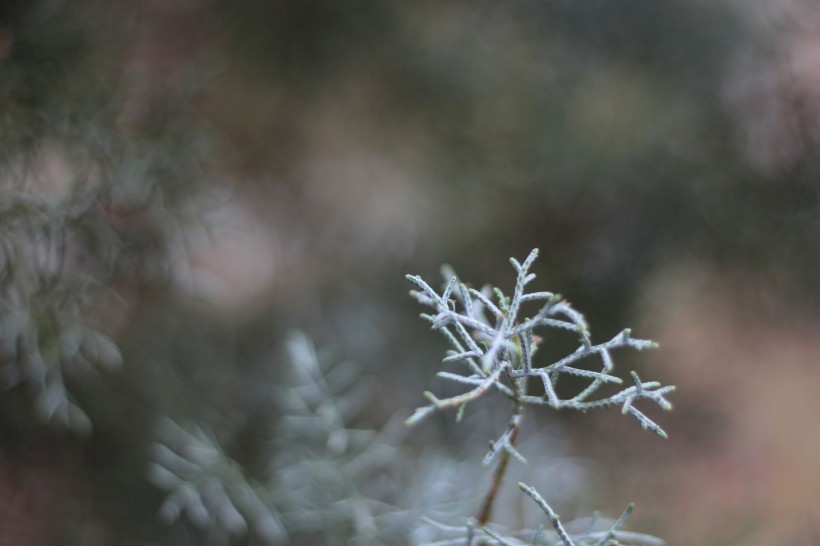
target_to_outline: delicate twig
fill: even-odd
[[[542,510],[546,513],[550,520],[553,527],[558,534],[565,546],[575,546],[575,544],[562,524],[558,515],[535,489],[523,483],[519,483],[518,485],[520,489],[534,500]]]

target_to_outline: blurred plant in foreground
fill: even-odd
[[[267,432],[270,439],[257,457],[269,459],[264,476],[258,480],[248,479],[244,466],[228,455],[213,436],[196,426],[181,427],[167,418],[161,422],[148,478],[168,494],[160,510],[160,517],[170,524],[184,514],[193,527],[213,544],[229,544],[235,538],[252,535],[265,544],[302,543],[319,540],[321,544],[392,544],[408,536],[416,515],[396,507],[400,477],[400,466],[407,463],[396,442],[388,440],[393,427],[387,426],[381,431],[351,427],[351,421],[369,403],[373,385],[354,362],[343,362],[334,366],[323,365],[311,341],[303,333],[295,332],[287,340],[288,367],[279,386],[272,388],[272,397],[280,411],[276,426]]]
[[[348,361],[331,367],[323,366],[310,340],[302,333],[292,333],[287,344],[290,366],[288,380],[276,397],[282,413],[274,442],[276,449],[271,464],[273,482],[282,490],[286,521],[293,532],[327,544],[378,544],[390,539],[396,540],[395,525],[386,523],[397,516],[397,510],[390,501],[396,487],[395,478],[398,465],[402,464],[401,451],[387,437],[391,435],[390,426],[381,431],[351,427],[352,420],[367,406],[373,395],[374,382],[361,374],[358,364]]]
[[[149,470],[149,479],[168,494],[160,510],[161,518],[171,524],[184,512],[190,522],[196,527],[208,533],[210,542],[227,543],[231,536],[242,536],[251,529],[267,543],[280,544],[287,536],[278,514],[262,501],[254,485],[245,478],[242,466],[226,455],[214,438],[195,425],[186,429],[167,419],[161,423],[159,434],[161,440],[154,445],[154,459]]]

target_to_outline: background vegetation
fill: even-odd
[[[404,274],[435,278],[439,264],[449,262],[465,277],[509,287],[508,258],[540,247],[538,286],[567,295],[590,319],[596,341],[608,340],[625,325],[662,346],[650,355],[622,355],[626,368],[652,367],[652,376],[677,387],[674,413],[658,417],[671,440],[659,443],[612,413],[552,416],[529,431],[560,512],[620,511],[627,500],[636,501],[635,527],[666,538],[670,544],[810,544],[820,539],[820,441],[808,424],[817,410],[820,242],[818,134],[820,115],[820,9],[800,0],[727,2],[625,0],[476,2],[189,0],[110,3],[93,0],[16,0],[0,6],[0,416],[0,544],[197,544],[206,539],[184,517],[169,525],[157,516],[168,494],[148,479],[157,441],[176,425],[225,456],[228,479],[247,484],[274,507],[296,502],[254,487],[282,474],[297,447],[321,455],[305,438],[281,443],[291,387],[288,332],[301,328],[317,342],[322,367],[353,358],[373,388],[348,425],[375,431],[410,414],[439,366],[444,346],[418,318]],[[415,507],[465,492],[484,447],[481,410],[456,429],[448,417],[384,443],[402,448],[402,471],[415,477],[416,488],[388,480],[379,494],[411,516],[391,523],[406,538]],[[340,524],[324,529],[308,518],[298,543],[344,543],[367,530]],[[251,543],[271,529],[273,519],[262,521],[244,541]],[[226,539],[212,528],[208,541]]]

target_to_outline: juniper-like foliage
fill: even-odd
[[[216,545],[232,544],[238,540],[267,545],[313,543],[332,545],[366,545],[395,544],[408,535],[417,518],[395,506],[403,451],[384,438],[390,434],[389,427],[381,431],[352,427],[352,421],[371,399],[371,384],[356,364],[349,361],[329,366],[318,356],[313,344],[305,334],[295,332],[288,337],[286,370],[276,375],[278,385],[271,388],[271,396],[279,412],[274,429],[265,431],[271,438],[258,456],[267,460],[266,471],[256,480],[248,478],[244,466],[230,456],[213,435],[197,425],[180,426],[168,418],[162,420],[153,450],[149,479],[167,494],[159,512],[166,524],[184,520],[194,528],[201,539]]]
[[[242,466],[225,453],[217,441],[200,427],[192,425],[183,427],[168,419],[164,419],[159,427],[158,438],[153,450],[153,460],[149,469],[149,480],[168,493],[160,509],[160,518],[171,524],[183,515],[212,544],[228,544],[232,537],[240,537],[252,532],[267,544],[280,544],[286,542],[287,534],[279,515],[262,493],[264,486],[253,482],[245,476]]]
[[[467,538],[466,544],[487,544],[505,546],[662,546],[664,541],[648,534],[626,531],[622,529],[635,507],[630,504],[619,518],[615,520],[594,516],[585,520],[576,520],[565,526],[558,515],[535,489],[520,482],[517,487],[535,501],[548,518],[553,529],[545,529],[542,525],[535,529],[524,530],[511,533],[499,525],[477,526],[475,520],[471,520],[464,526],[446,525],[428,520],[428,523],[437,528],[444,538],[433,543],[428,543],[423,546],[463,546]]]
[[[89,398],[105,399],[97,375],[121,368],[124,360],[116,341],[129,324],[129,305],[144,286],[170,286],[190,277],[185,240],[200,223],[203,208],[195,205],[199,195],[212,193],[201,182],[211,179],[205,166],[210,157],[209,132],[179,100],[145,100],[127,81],[124,53],[132,49],[128,18],[94,2],[53,0],[0,2],[0,245],[0,396],[15,390],[30,398],[37,421],[84,437],[92,432]]]
[[[439,372],[438,377],[470,386],[470,390],[457,396],[441,399],[429,392],[424,393],[430,404],[420,408],[407,421],[412,425],[436,410],[456,408],[461,416],[467,404],[493,390],[500,392],[521,406],[549,406],[555,409],[568,408],[583,411],[615,405],[621,406],[622,412],[632,414],[643,426],[665,438],[666,434],[661,427],[634,406],[635,401],[646,399],[653,401],[663,409],[670,410],[672,406],[664,396],[675,389],[671,386],[662,387],[658,382],[642,382],[635,372],[631,373],[632,385],[612,395],[597,397],[599,390],[608,384],[621,385],[623,380],[613,375],[614,365],[610,352],[616,348],[629,347],[639,350],[657,347],[653,341],[632,338],[628,328],[605,343],[593,344],[585,318],[559,295],[548,292],[525,293],[525,288],[536,276],[528,271],[539,253],[535,248],[522,264],[511,258],[517,277],[513,296],[509,298],[495,288],[496,303],[485,293],[469,287],[452,276],[441,296],[418,276],[408,275],[408,279],[422,290],[410,292],[420,303],[432,307],[435,314],[422,314],[453,346],[443,363],[464,362],[468,373]],[[553,328],[575,333],[579,339],[579,346],[573,353],[555,362],[538,363],[536,357],[538,344],[535,332],[539,328]],[[579,393],[563,400],[556,393],[556,386],[562,375],[572,375],[590,379],[590,384]],[[489,456],[488,462],[500,448],[519,458],[511,444],[508,430],[496,443]],[[543,384],[545,396],[527,395],[526,378],[535,378]],[[543,304],[534,316],[520,319],[519,315],[523,304],[538,302]],[[590,357],[600,359],[599,370],[589,370],[573,366]],[[520,411],[514,414],[511,426],[515,426],[520,417]]]
[[[401,451],[383,437],[390,434],[387,429],[380,432],[366,428],[353,428],[351,424],[372,398],[374,384],[362,375],[359,365],[349,361],[330,366],[323,365],[311,341],[303,333],[292,333],[288,340],[289,368],[286,383],[276,397],[282,413],[275,436],[275,454],[271,462],[272,480],[282,492],[280,496],[285,519],[292,534],[319,540],[324,544],[382,544],[395,542],[396,522],[402,517],[390,503],[391,491],[395,491],[395,469],[401,462]]]
[[[438,377],[467,386],[467,392],[444,398],[425,391],[429,404],[418,409],[406,422],[411,425],[438,410],[455,409],[460,421],[468,404],[491,392],[498,392],[510,400],[512,408],[508,427],[491,445],[483,461],[488,464],[500,454],[500,458],[490,486],[477,516],[465,527],[439,526],[444,535],[456,535],[431,544],[437,546],[474,543],[576,545],[659,544],[658,538],[621,531],[631,508],[605,532],[590,529],[572,537],[548,503],[532,488],[524,484],[519,485],[547,515],[553,528],[550,533],[525,531],[506,534],[490,525],[493,506],[510,458],[525,462],[516,445],[525,409],[533,406],[584,411],[616,405],[636,418],[643,427],[666,439],[666,433],[657,423],[635,407],[637,401],[648,399],[667,411],[672,406],[665,396],[675,389],[671,386],[662,386],[657,382],[642,382],[635,372],[631,372],[631,386],[623,387],[623,380],[615,374],[611,350],[628,347],[640,350],[657,347],[652,341],[632,338],[629,329],[624,330],[606,342],[594,344],[584,317],[559,295],[548,292],[526,292],[525,287],[536,278],[530,270],[539,253],[535,248],[522,263],[510,258],[517,275],[513,295],[508,297],[498,288],[477,290],[459,281],[453,274],[440,294],[418,276],[408,275],[408,279],[420,289],[410,293],[421,304],[431,307],[433,312],[421,316],[447,339],[451,346],[443,363],[462,363],[467,370],[459,373],[440,371]],[[538,350],[541,339],[535,332],[549,329],[570,332],[578,337],[578,347],[573,353],[554,361],[539,361]],[[588,384],[576,394],[566,397],[558,395],[557,383],[567,374],[588,380]],[[543,385],[544,395],[530,394],[530,378]],[[620,386],[615,394],[602,394],[603,389],[611,385]],[[526,317],[524,309],[534,304],[539,305],[533,315]],[[598,362],[594,369],[589,369],[589,360]]]
[[[0,359],[0,390],[21,387],[32,397],[36,416],[42,421],[84,435],[91,431],[91,421],[67,385],[68,380],[81,381],[102,371],[117,370],[123,362],[118,347],[94,322],[87,319],[88,309],[106,303],[114,308],[119,304],[99,272],[88,266],[93,260],[87,243],[92,238],[88,224],[93,212],[93,202],[77,210],[67,203],[56,206],[39,197],[7,189],[0,192]]]

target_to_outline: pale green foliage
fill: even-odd
[[[159,441],[154,445],[152,462],[149,471],[149,478],[154,484],[168,493],[160,510],[160,517],[170,524],[184,514],[191,523],[209,537],[210,542],[228,543],[231,537],[242,536],[251,530],[268,544],[281,544],[288,538],[278,513],[260,497],[260,486],[247,479],[241,466],[224,452],[216,440],[201,428],[196,426],[182,427],[165,418],[159,428]]]
[[[275,436],[275,452],[271,462],[271,481],[279,491],[283,514],[292,534],[319,540],[324,544],[392,544],[404,540],[413,522],[409,514],[398,507],[402,467],[411,463],[400,448],[397,430],[389,424],[379,431],[368,428],[354,428],[351,424],[372,401],[376,382],[364,374],[356,363],[348,361],[329,366],[317,353],[311,341],[303,333],[291,333],[287,343],[289,367],[285,382],[275,395],[282,414]]]
[[[88,247],[88,223],[93,213],[93,201],[75,211],[78,200],[70,200],[55,208],[39,198],[10,190],[0,193],[6,200],[0,214],[0,388],[23,387],[33,399],[35,413],[40,420],[85,435],[91,431],[91,421],[66,385],[68,379],[82,380],[101,371],[114,371],[123,364],[117,345],[84,317],[88,308],[105,302],[113,307],[118,304],[98,269],[89,266],[85,253],[94,251]]]
[[[351,426],[352,421],[371,399],[371,384],[353,361],[329,366],[323,364],[310,340],[303,333],[293,332],[287,340],[287,367],[270,392],[281,413],[265,452],[269,462],[264,476],[255,481],[247,477],[242,466],[227,454],[215,439],[198,426],[181,427],[166,419],[161,424],[149,475],[152,482],[168,493],[159,514],[170,524],[182,516],[213,544],[226,544],[245,536],[254,536],[264,544],[298,543],[308,540],[320,540],[322,544],[390,544],[407,535],[413,523],[408,513],[395,507],[400,466],[406,462],[395,441],[390,441],[391,426],[379,431]]]

